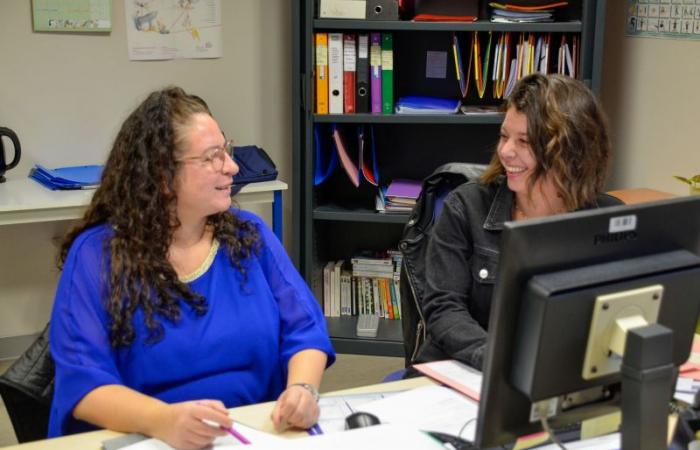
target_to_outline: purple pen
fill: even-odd
[[[251,444],[251,443],[247,438],[237,431],[232,427],[220,427],[224,430],[227,431],[227,432],[241,443],[247,445]]]
[[[323,432],[321,428],[318,424],[314,424],[312,427],[307,430],[307,433],[310,435],[319,435],[323,434]]]

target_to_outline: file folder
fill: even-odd
[[[382,87],[382,114],[393,114],[394,105],[393,104],[393,37],[391,33],[381,33],[381,67],[382,79],[381,83]]]
[[[343,114],[343,48],[342,33],[328,33],[329,71],[329,110],[330,114]]]
[[[355,112],[356,68],[356,38],[354,34],[345,34],[343,38],[343,82],[344,104],[344,112],[347,114],[351,114]]]
[[[33,179],[51,190],[65,190],[88,189],[94,188],[99,184],[104,166],[98,165],[70,166],[61,168],[49,169],[37,164],[30,171],[29,177]]]
[[[381,33],[371,33],[370,38],[370,51],[371,87],[370,91],[371,101],[371,113],[378,114],[382,112],[382,72],[381,37]]]
[[[356,93],[356,113],[370,113],[370,86],[369,51],[369,34],[360,34],[358,37],[357,65],[356,82],[357,86]]]
[[[328,114],[329,110],[328,99],[329,80],[328,67],[328,37],[327,33],[316,33],[315,38],[316,74],[315,72],[316,88],[316,114]]]

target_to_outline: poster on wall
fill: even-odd
[[[34,31],[53,32],[111,32],[111,0],[32,0],[32,7],[33,27]]]
[[[185,58],[217,58],[222,56],[222,33],[221,4],[220,0],[124,0],[125,6],[129,60],[159,60]]]
[[[626,33],[629,36],[682,39],[700,40],[700,0],[627,0],[627,10]]]

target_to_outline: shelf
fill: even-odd
[[[359,208],[355,209],[343,208],[337,206],[327,205],[314,208],[313,213],[313,220],[320,220],[362,222],[393,223],[404,224],[408,222],[409,214],[398,214],[394,213],[388,214],[378,213],[373,210]]]
[[[375,123],[398,124],[500,124],[503,120],[503,113],[496,114],[471,114],[467,115],[463,114],[435,115],[409,115],[393,114],[389,115],[369,114],[314,114],[314,122],[321,123]]]
[[[337,353],[345,353],[384,356],[390,356],[403,357],[404,353],[401,320],[396,320],[380,319],[377,337],[373,338],[364,338],[356,336],[356,327],[357,317],[326,317],[328,331],[335,349]]]
[[[582,27],[581,21],[541,23],[495,23],[488,21],[464,22],[423,22],[401,21],[372,21],[345,19],[314,19],[313,24],[315,30],[323,29],[328,30],[361,30],[384,31],[503,31],[553,32],[582,32]]]

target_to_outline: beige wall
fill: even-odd
[[[120,122],[148,91],[169,84],[177,84],[207,99],[225,131],[242,143],[255,143],[266,148],[279,166],[282,179],[291,182],[291,78],[290,0],[223,0],[224,32],[224,54],[222,59],[151,62],[130,62],[127,57],[123,0],[113,0],[113,33],[106,35],[50,34],[31,32],[30,0],[0,0],[0,125],[15,129],[25,150],[20,167],[10,172],[10,176],[24,176],[35,161],[49,166],[102,162]],[[674,174],[700,173],[700,146],[697,141],[698,117],[694,110],[700,103],[700,91],[696,85],[700,68],[700,42],[624,37],[624,4],[622,0],[610,0],[606,30],[602,97],[611,119],[615,152],[610,188],[645,186],[684,195],[688,190],[670,177]],[[21,335],[39,330],[48,318],[57,273],[51,269],[54,251],[48,240],[61,233],[65,224],[53,224],[0,227],[0,337]],[[290,241],[291,196],[284,195],[288,249]]]
[[[683,195],[688,193],[687,186],[673,179],[672,175],[687,176],[700,173],[700,141],[697,136],[700,129],[700,85],[700,41],[628,37],[624,35],[626,1],[608,0],[603,71],[602,99],[611,121],[613,137],[614,160],[610,187],[648,187]]]
[[[150,91],[169,84],[176,84],[206,99],[223,129],[240,144],[253,143],[266,148],[278,166],[281,180],[291,181],[291,18],[291,6],[289,0],[222,0],[224,55],[221,59],[133,62],[128,60],[125,25],[124,0],[113,0],[113,31],[109,34],[64,34],[32,32],[30,0],[1,0],[0,5],[0,125],[15,129],[24,148],[20,167],[7,173],[11,177],[24,177],[34,163],[54,166],[103,162],[119,125],[125,117]],[[0,337],[21,335],[40,330],[48,319],[57,273],[52,268],[55,250],[49,242],[51,237],[63,233],[64,223],[0,227]],[[288,244],[291,237],[291,195],[284,196]],[[269,207],[254,210],[269,219]]]

